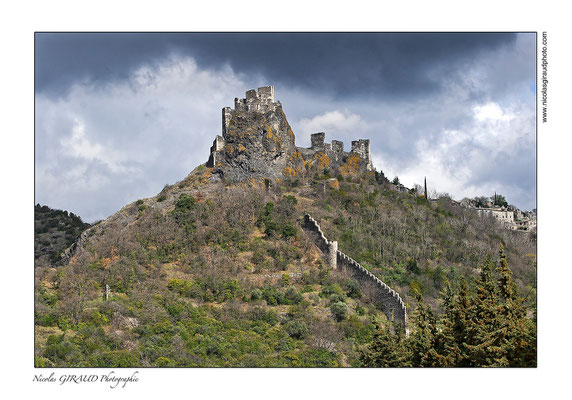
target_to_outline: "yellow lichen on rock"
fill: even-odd
[[[228,144],[227,143],[224,147],[225,153],[232,155],[234,153],[235,149],[232,145]]]
[[[293,151],[292,155],[291,155],[289,160],[293,162],[297,161],[298,160],[303,161],[303,158],[300,152],[297,149]]]
[[[331,162],[330,158],[324,153],[323,152],[319,152],[314,155],[314,160],[316,160],[318,164],[318,168],[320,169],[327,168],[330,166]]]
[[[289,176],[293,177],[297,175],[296,171],[292,168],[288,166],[286,168],[285,166],[283,173],[285,176]]]
[[[271,139],[279,146],[283,145],[282,144],[282,142],[281,138],[273,133],[272,129],[268,123],[263,124],[265,125],[267,134],[266,135],[267,139]]]
[[[348,158],[346,163],[339,168],[340,174],[345,177],[351,176],[352,177],[356,177],[358,172],[361,161],[361,157],[356,154],[351,154]]]

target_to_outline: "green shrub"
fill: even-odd
[[[165,320],[155,323],[152,327],[152,332],[156,334],[163,334],[167,333],[172,332],[174,328],[172,324],[169,320],[165,319]]]
[[[165,201],[167,197],[165,196],[167,195],[161,195],[157,198],[157,202],[161,202]]]
[[[285,330],[288,334],[290,336],[296,339],[300,339],[304,338],[307,334],[308,332],[308,328],[306,324],[302,321],[294,320],[288,322],[285,326]]]
[[[347,316],[347,305],[342,302],[338,302],[336,303],[331,304],[330,309],[336,321],[340,321],[344,320]]]
[[[248,312],[247,317],[254,321],[263,321],[267,323],[273,327],[279,320],[278,314],[272,309],[267,310],[262,307],[256,307]]]
[[[285,304],[299,304],[303,299],[303,298],[302,294],[298,292],[296,288],[292,286],[291,286],[286,290],[285,295],[285,300],[286,298]]]
[[[35,317],[35,325],[42,326],[54,326],[58,323],[58,319],[56,315],[53,313],[49,313],[45,314],[36,314]]]
[[[289,223],[285,223],[287,224],[283,224],[280,228],[281,234],[284,239],[288,239],[297,235],[297,228],[293,225]]]
[[[34,361],[34,367],[39,368],[44,368],[48,367],[49,360],[46,359],[41,357],[35,356]]]
[[[344,286],[347,296],[354,299],[361,298],[362,295],[360,287],[357,281],[353,280],[348,280],[345,284]]]
[[[421,273],[421,269],[419,267],[416,259],[414,258],[408,258],[410,257],[406,258],[406,270],[415,274],[419,274]]]
[[[109,322],[109,318],[105,315],[96,310],[91,313],[89,317],[89,320],[92,324],[96,326],[107,325]]]
[[[155,360],[155,365],[158,367],[174,367],[176,364],[176,362],[166,357],[160,357]]]
[[[58,360],[65,360],[69,358],[71,354],[77,351],[77,347],[68,341],[64,339],[64,334],[59,336],[53,335],[48,336],[45,349],[43,355],[47,358],[53,361]]]
[[[308,284],[307,285],[306,284],[302,290],[302,293],[307,293],[312,292],[314,291],[314,287],[312,285]]]
[[[115,350],[105,352],[100,355],[97,360],[97,367],[110,368],[132,368],[140,366],[139,361],[138,355],[134,352],[126,350]]]
[[[263,294],[262,290],[258,289],[253,289],[251,293],[251,298],[249,298],[253,301],[259,300],[263,298]]]
[[[321,295],[324,296],[328,297],[333,294],[336,294],[343,295],[344,292],[342,288],[336,283],[332,284],[329,284],[322,287]]]
[[[339,302],[344,303],[346,302],[346,298],[345,295],[341,294],[333,293],[335,294],[330,295],[329,299],[330,303],[330,304],[339,303]]]
[[[65,331],[69,329],[72,329],[73,325],[71,321],[66,317],[60,317],[57,324],[59,328],[63,331]]]
[[[184,193],[179,196],[179,198],[175,204],[175,210],[178,211],[191,210],[195,207],[196,201],[194,197]]]

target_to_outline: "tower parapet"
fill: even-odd
[[[342,141],[334,140],[332,140],[332,151],[337,153],[342,152],[343,152],[344,148],[344,145]]]
[[[324,145],[325,143],[325,133],[323,132],[319,132],[317,133],[311,134],[311,149],[315,151],[324,151],[325,147]]]
[[[248,90],[245,94],[245,98],[241,99],[235,97],[235,111],[244,112],[254,112],[265,113],[271,111],[275,111],[280,104],[280,102],[274,102],[274,87],[272,86],[259,87],[258,90]]]

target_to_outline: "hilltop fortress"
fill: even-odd
[[[217,135],[210,150],[210,155],[206,165],[213,169],[213,176],[238,182],[255,179],[278,179],[302,177],[311,171],[320,172],[326,170],[332,175],[353,176],[373,170],[370,151],[370,139],[361,139],[351,142],[351,152],[344,151],[344,143],[335,139],[331,143],[325,143],[325,132],[311,134],[311,148],[300,148],[295,145],[295,136],[284,114],[281,103],[274,100],[274,86],[267,86],[246,92],[246,97],[242,99],[234,98],[234,110],[229,107],[222,108],[222,135]]]

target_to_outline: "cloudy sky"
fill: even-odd
[[[230,106],[249,89],[272,84],[294,131],[298,146],[309,147],[309,134],[325,130],[327,140],[343,140],[347,149],[352,139],[371,138],[374,166],[391,179],[396,176],[409,188],[427,176],[428,187],[451,194],[455,199],[500,193],[519,208],[529,210],[536,207],[535,74],[535,34],[403,34],[302,34],[37,34],[35,38],[35,202],[75,212],[88,222],[105,218],[134,200],[155,195],[165,186],[183,179],[193,168],[207,160],[210,145],[221,129],[221,107]]]

